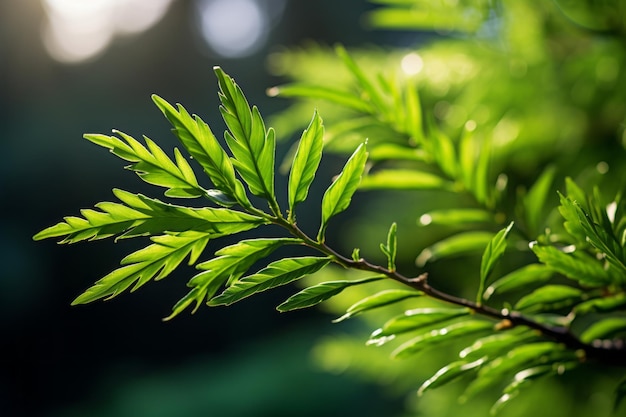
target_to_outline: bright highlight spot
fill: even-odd
[[[172,0],[42,0],[47,19],[42,29],[43,42],[48,52],[55,60],[66,63],[78,63],[94,58],[105,50],[116,36],[140,33],[148,29],[158,22],[165,14]]]
[[[415,75],[421,72],[424,66],[424,62],[420,55],[416,53],[409,53],[402,58],[401,63],[401,67],[404,72],[408,75]]]
[[[232,58],[237,58],[247,56],[257,51],[266,41],[269,29],[269,19],[263,8],[254,0],[199,0],[198,4],[200,19],[200,29],[203,39],[211,49],[221,56]]]

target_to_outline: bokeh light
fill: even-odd
[[[242,58],[251,55],[260,50],[267,41],[271,24],[281,15],[284,8],[284,0],[265,1],[253,0],[196,0],[199,30],[203,41],[214,53],[227,58]]]
[[[172,0],[92,0],[88,1],[76,0],[42,0],[47,19],[42,28],[42,35],[44,44],[51,57],[60,62],[67,63],[80,63],[94,58],[106,50],[116,36],[140,33],[148,29],[158,22],[165,14]]]

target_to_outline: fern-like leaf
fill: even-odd
[[[45,229],[34,236],[35,241],[47,238],[64,237],[61,243],[73,243],[85,240],[101,239],[117,235],[121,238],[126,238],[147,235],[157,235],[169,232],[173,233],[193,230],[205,233],[209,238],[218,237],[249,230],[265,223],[265,219],[246,213],[223,208],[190,208],[166,203],[140,195],[136,195],[116,188],[113,194],[124,203],[101,202],[96,205],[97,210],[85,209],[81,211],[82,217],[67,216],[64,221]]]
[[[250,108],[248,102],[240,88],[220,67],[213,68],[219,80],[221,105],[220,110],[223,118],[229,130],[225,134],[226,141],[233,155],[232,161],[240,175],[248,185],[251,192],[270,201],[274,210],[277,206],[274,190],[275,134],[272,128],[266,130],[263,120],[257,107]]]
[[[125,257],[121,262],[122,267],[115,270],[99,280],[91,287],[73,301],[72,305],[89,303],[102,298],[112,298],[132,286],[132,292],[152,279],[158,280],[166,277],[189,255],[189,264],[194,264],[210,239],[205,232],[188,231],[176,234],[152,237],[154,243]]]
[[[144,136],[147,148],[130,136],[120,131],[115,131],[120,137],[97,134],[89,134],[83,135],[86,139],[98,145],[109,149],[114,154],[123,159],[134,163],[128,167],[136,172],[146,183],[166,188],[165,196],[173,197],[198,197],[206,195],[206,191],[199,186],[193,170],[177,148],[174,149],[175,155],[175,162],[171,160],[159,146],[148,138]]]

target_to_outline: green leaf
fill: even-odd
[[[174,132],[189,153],[202,167],[213,183],[219,190],[235,200],[244,207],[251,207],[242,184],[235,176],[234,168],[228,156],[215,137],[209,126],[198,116],[191,116],[182,105],[178,104],[176,109],[161,97],[153,94],[152,99],[174,128]]]
[[[613,411],[616,411],[619,407],[623,400],[626,396],[626,378],[625,378],[620,381],[615,390],[615,398],[613,407]]]
[[[552,342],[537,342],[535,343],[528,343],[515,347],[506,354],[495,359],[483,366],[479,371],[475,379],[468,386],[463,395],[462,400],[466,399],[502,380],[507,374],[525,369],[536,364],[545,364],[549,362],[564,361],[570,361],[575,359],[575,353],[564,349],[562,345]]]
[[[343,211],[349,206],[351,199],[357,188],[364,170],[367,154],[365,144],[361,144],[354,152],[345,165],[342,171],[326,191],[322,200],[322,220],[318,235],[318,241],[323,241],[328,222],[330,218]]]
[[[318,271],[329,263],[331,259],[324,257],[301,257],[299,258],[286,258],[271,263],[265,268],[255,274],[244,277],[240,280],[236,281],[221,294],[209,301],[209,306],[228,305],[259,292],[261,292],[279,286],[284,285]]]
[[[172,161],[158,145],[148,138],[144,136],[147,148],[130,136],[118,131],[114,131],[120,138],[98,134],[85,134],[84,138],[98,145],[109,149],[112,153],[125,160],[134,163],[127,168],[135,171],[146,183],[166,188],[165,194],[172,197],[193,198],[205,195],[205,190],[199,186],[194,173],[190,166],[178,149],[174,148],[175,156],[175,162]]]
[[[483,297],[486,301],[495,293],[501,294],[507,292],[514,291],[524,287],[533,285],[536,286],[542,285],[548,281],[553,276],[554,272],[551,268],[543,264],[529,264],[509,273],[492,283],[485,291]]]
[[[154,243],[127,256],[121,262],[122,267],[115,270],[99,280],[91,287],[73,301],[72,305],[88,303],[103,298],[112,298],[125,290],[134,284],[132,291],[137,289],[152,279],[159,280],[167,276],[189,255],[189,265],[194,263],[209,241],[207,234],[194,231],[189,231],[171,235],[156,236],[151,239]]]
[[[427,263],[447,257],[481,253],[495,235],[493,233],[484,231],[469,231],[456,234],[444,239],[424,249],[418,256],[416,262],[417,266],[423,266]]]
[[[493,323],[487,321],[471,320],[467,320],[461,322],[455,323],[443,328],[426,332],[400,345],[391,355],[395,358],[403,358],[417,354],[426,349],[442,343],[447,343],[460,337],[483,332],[493,329]]]
[[[408,145],[389,143],[381,143],[374,146],[370,147],[369,155],[369,159],[373,161],[397,160],[416,161],[422,162],[426,160],[427,156],[423,149],[407,146]]]
[[[567,253],[552,246],[544,246],[532,243],[531,248],[541,262],[545,264],[554,271],[564,275],[571,279],[576,281],[583,285],[592,286],[601,286],[612,283],[611,277],[599,261],[586,253],[581,251],[576,251]]]
[[[193,289],[173,307],[171,315],[163,320],[169,320],[179,314],[192,303],[196,303],[193,312],[206,300],[214,296],[221,286],[228,282],[232,282],[238,279],[250,269],[255,262],[268,256],[281,246],[288,244],[298,244],[302,242],[298,239],[282,238],[275,239],[253,239],[243,240],[235,244],[222,248],[215,253],[216,257],[208,261],[198,264],[197,268],[203,271],[192,278],[187,285]]]
[[[321,118],[316,111],[309,125],[302,135],[291,166],[288,189],[289,193],[289,218],[292,222],[295,218],[295,205],[306,200],[308,194],[309,188],[314,178],[322,156],[324,129]]]
[[[508,226],[497,233],[488,244],[482,256],[480,272],[480,283],[477,298],[477,303],[480,304],[484,290],[484,286],[493,269],[504,253],[506,249],[508,235],[513,226],[513,221]]]
[[[116,235],[120,238],[126,238],[147,235],[156,235],[168,232],[181,232],[191,230],[202,232],[211,237],[218,237],[249,230],[267,222],[262,218],[241,212],[222,208],[191,208],[164,203],[158,200],[116,189],[114,193],[124,204],[106,202],[98,203],[96,207],[99,211],[88,209],[80,211],[84,218],[76,217],[66,217],[64,222],[59,223],[40,232],[34,236],[34,240],[66,236],[60,243],[73,243],[84,240],[100,239]]]
[[[503,352],[512,350],[515,347],[533,340],[537,339],[539,335],[525,327],[516,327],[507,331],[494,334],[483,337],[476,340],[469,346],[459,352],[459,357],[468,360],[474,360],[485,357],[491,358],[502,354]]]
[[[343,46],[337,45],[335,49],[337,54],[342,60],[344,64],[353,75],[364,94],[362,98],[364,102],[371,102],[373,107],[383,112],[388,108],[380,92],[369,79],[355,61],[351,57]]]
[[[408,6],[387,7],[374,9],[366,15],[366,21],[368,25],[378,28],[402,30],[422,30],[426,31],[463,32],[473,33],[479,29],[483,23],[483,15],[474,12],[469,14],[463,7],[459,10],[455,9],[456,5],[452,6],[446,6],[446,3],[428,3],[428,7],[415,7],[415,1],[411,2],[413,7],[409,9]]]
[[[521,298],[514,307],[517,309],[531,311],[536,311],[553,310],[570,306],[580,300],[584,293],[579,289],[563,285],[547,285],[537,289],[531,293]]]
[[[578,304],[575,306],[574,311],[577,315],[582,315],[594,312],[600,312],[604,313],[614,311],[619,309],[626,304],[626,293],[621,293],[608,295],[588,300]]]
[[[586,243],[586,236],[585,231],[580,222],[579,215],[579,207],[573,200],[559,193],[560,203],[558,210],[565,220],[563,224],[566,231],[576,239],[580,243]]]
[[[476,369],[485,364],[486,358],[481,358],[472,362],[462,361],[455,361],[438,370],[435,374],[423,383],[418,390],[418,395],[422,396],[425,391],[442,386],[456,379],[466,373]]]
[[[457,153],[453,141],[436,126],[435,122],[431,119],[427,119],[431,139],[426,144],[429,148],[436,162],[443,172],[450,178],[457,178],[460,165],[457,158]]]
[[[410,298],[418,297],[422,295],[421,292],[414,290],[393,289],[389,290],[384,290],[361,300],[349,307],[344,315],[332,321],[337,323],[349,318],[353,317],[360,313],[389,305]]]
[[[421,171],[402,169],[382,169],[365,175],[359,187],[362,190],[392,189],[399,190],[419,190],[440,189],[453,190],[453,184],[437,175]]]
[[[574,368],[578,365],[577,361],[571,361],[567,362],[559,362],[543,365],[539,365],[526,369],[524,369],[516,373],[511,383],[505,387],[503,391],[505,393],[494,403],[489,414],[494,415],[498,413],[504,405],[517,396],[521,387],[537,379],[552,375],[559,375],[570,369]]]
[[[440,209],[424,213],[419,219],[419,223],[421,226],[434,225],[455,226],[472,224],[477,223],[490,223],[494,221],[494,217],[492,213],[482,209]]]
[[[289,98],[293,98],[320,99],[343,106],[362,113],[372,113],[373,110],[369,103],[365,102],[351,92],[316,84],[296,83],[275,87],[268,90],[269,96],[279,96]]]
[[[546,203],[556,172],[555,166],[550,166],[544,170],[540,176],[530,189],[524,198],[523,202],[525,210],[527,223],[530,230],[534,235],[538,235],[542,230],[542,223],[544,218],[545,220]]]
[[[284,312],[310,307],[318,304],[340,293],[345,289],[349,287],[376,281],[383,279],[382,277],[372,277],[356,280],[330,281],[321,283],[305,289],[297,293],[290,297],[284,302],[277,307],[277,311]]]
[[[386,322],[382,327],[373,332],[370,338],[373,339],[383,336],[395,335],[416,330],[455,319],[470,314],[469,310],[465,308],[419,308],[408,310],[402,315],[394,317]]]
[[[397,223],[393,222],[388,233],[387,241],[386,245],[381,243],[380,247],[382,252],[387,257],[388,263],[388,270],[392,271],[396,271],[395,261],[397,250],[397,239],[396,235],[397,227]]]
[[[229,131],[225,133],[226,141],[233,155],[232,162],[241,176],[248,185],[251,192],[272,202],[273,210],[277,207],[274,190],[275,135],[273,129],[266,130],[263,120],[257,107],[250,108],[248,102],[240,88],[220,67],[213,67],[219,81],[221,106],[220,111]]]
[[[624,250],[621,246],[621,242],[614,236],[610,222],[606,217],[606,211],[602,209],[603,225],[596,224],[589,214],[585,212],[579,207],[578,213],[580,223],[585,232],[588,242],[606,256],[607,263],[616,268],[621,277],[626,276],[626,255]],[[622,279],[623,283],[626,280]]]
[[[607,339],[611,338],[615,335],[626,330],[626,317],[610,317],[593,322],[581,335],[581,342],[590,343],[599,339]]]

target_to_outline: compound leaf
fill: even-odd
[[[147,183],[166,188],[165,194],[169,196],[193,198],[205,195],[205,190],[199,186],[194,173],[188,163],[182,156],[179,150],[175,148],[175,162],[171,160],[159,146],[148,138],[144,136],[147,148],[130,136],[120,131],[113,131],[121,138],[99,134],[85,134],[84,138],[98,145],[109,149],[112,154],[132,163],[128,168],[134,171]]]
[[[99,280],[91,287],[73,301],[72,305],[88,303],[103,298],[112,298],[125,290],[134,284],[132,291],[137,289],[152,279],[158,280],[168,276],[188,255],[190,264],[194,263],[210,239],[204,232],[188,231],[177,234],[152,237],[154,243],[127,256],[121,262],[122,267],[113,271]]]
[[[177,105],[178,110],[161,97],[153,94],[152,99],[174,128],[174,132],[189,153],[202,167],[215,186],[229,198],[216,199],[215,202],[219,204],[222,200],[228,203],[234,200],[246,208],[251,206],[242,184],[235,176],[234,168],[228,156],[215,137],[209,126],[198,116],[191,116],[181,104]]]
[[[220,90],[219,96],[222,104],[220,110],[223,118],[229,130],[225,135],[226,141],[233,155],[233,163],[253,194],[263,197],[275,203],[274,183],[275,159],[275,135],[273,129],[266,130],[263,120],[257,107],[250,108],[248,102],[240,88],[220,67],[213,67],[218,78]]]
[[[330,262],[330,258],[324,257],[302,257],[298,258],[286,258],[270,263],[267,267],[256,273],[242,278],[236,281],[221,294],[213,298],[209,301],[209,305],[213,306],[222,305],[229,305],[253,294],[286,284],[318,271]]]
[[[121,190],[115,189],[114,193],[124,204],[108,202],[103,202],[96,205],[99,210],[86,209],[81,211],[82,217],[65,217],[65,221],[45,229],[34,236],[34,240],[66,236],[60,243],[72,243],[84,240],[101,239],[115,235],[124,238],[146,235],[155,235],[167,232],[181,232],[189,230],[195,230],[205,233],[210,237],[217,237],[245,231],[267,222],[262,218],[238,211],[222,208],[191,208],[169,204],[137,194],[137,195]]]

